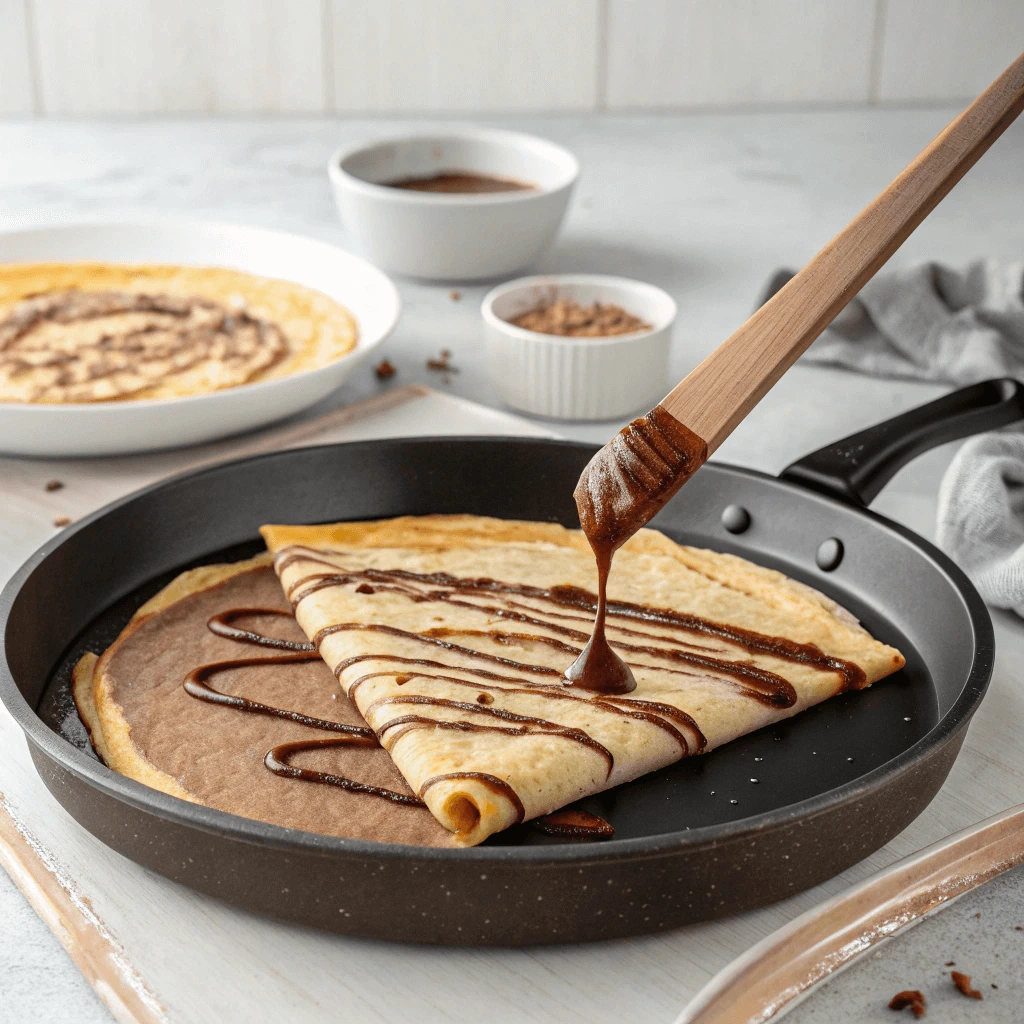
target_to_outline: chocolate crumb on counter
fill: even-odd
[[[982,993],[978,990],[972,987],[970,976],[958,971],[952,971],[951,976],[953,983],[958,991],[966,997],[979,1000],[983,999]]]
[[[945,966],[950,967],[956,966],[955,965],[956,961],[949,961],[945,963]]]
[[[900,1011],[910,1008],[915,1018],[920,1018],[926,1015],[926,1001],[922,992],[918,990],[903,990],[895,995],[890,1001],[888,1006],[891,1010]]]
[[[44,489],[48,492],[56,491],[61,489],[65,486],[62,481],[55,479],[51,479],[44,485]]]
[[[383,359],[375,366],[374,371],[377,377],[382,380],[388,379],[394,376],[397,371],[395,366],[388,359]]]
[[[73,520],[69,516],[63,515],[58,515],[53,520],[54,527],[62,528],[71,524]]]
[[[1015,932],[1016,931],[1020,931],[1024,930],[1024,926],[1019,925],[1014,927]]]
[[[459,372],[458,368],[452,365],[450,361],[452,353],[447,349],[442,349],[438,357],[427,359],[426,364],[427,368],[431,370],[448,374]]]
[[[461,299],[461,293],[457,290],[453,290],[449,293],[449,297],[451,301],[456,302]]]
[[[991,988],[994,990],[998,990],[998,985],[994,983],[991,983]]]

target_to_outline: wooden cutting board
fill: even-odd
[[[0,709],[0,861],[120,1022],[216,1024],[229,1020],[277,1021],[442,1022],[448,1024],[572,1022],[673,1021],[689,998],[725,964],[801,912],[904,855],[1020,800],[1024,794],[1024,749],[1016,740],[1014,723],[1024,720],[1024,688],[1016,681],[1024,658],[1024,627],[1008,616],[997,619],[1000,651],[993,688],[976,718],[951,779],[923,816],[883,850],[832,881],[775,906],[737,917],[651,937],[582,946],[519,950],[479,950],[404,946],[329,935],[261,919],[191,892],[119,857],[78,826],[51,798],[36,775],[19,730]],[[409,387],[339,412],[327,427],[302,425],[204,449],[142,457],[66,462],[0,459],[0,579],[6,579],[31,551],[53,534],[55,515],[77,517],[151,480],[205,461],[270,446],[426,434],[544,434],[526,421],[421,388]],[[44,490],[49,479],[63,480],[62,490]],[[917,511],[921,496],[908,496],[908,508]]]

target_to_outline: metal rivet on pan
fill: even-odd
[[[843,543],[837,538],[828,538],[818,546],[816,554],[816,564],[823,571],[833,571],[841,563],[844,553]]]
[[[747,509],[737,504],[730,504],[723,511],[721,517],[722,524],[727,531],[734,534],[739,534],[745,532],[751,524],[751,516]]]

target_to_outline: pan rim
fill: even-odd
[[[395,863],[456,860],[497,867],[521,864],[540,866],[652,859],[675,854],[678,850],[717,846],[805,822],[857,799],[924,760],[968,724],[986,692],[994,667],[994,629],[987,607],[963,571],[936,546],[907,527],[874,512],[826,496],[761,471],[713,460],[706,468],[770,482],[812,500],[865,517],[908,542],[947,576],[964,605],[974,633],[974,656],[959,696],[931,730],[895,757],[856,779],[787,806],[723,823],[633,839],[613,839],[597,844],[450,848],[423,847],[327,836],[265,823],[176,798],[121,775],[86,754],[46,725],[24,698],[8,665],[6,631],[11,610],[27,578],[63,543],[104,516],[137,499],[206,474],[260,461],[329,449],[391,445],[515,442],[596,452],[598,446],[571,440],[515,436],[483,435],[375,439],[310,446],[229,459],[160,479],[95,510],[37,549],[10,578],[0,593],[0,699],[30,743],[57,764],[106,795],[172,823],[250,845],[308,855],[377,859]]]

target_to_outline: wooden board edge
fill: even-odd
[[[689,1002],[674,1024],[764,1024],[783,1015],[820,983],[862,958],[873,946],[890,939],[979,885],[1024,862],[1024,805],[1016,805],[902,859],[799,916],[745,952],[711,979]]]
[[[53,857],[21,821],[4,794],[0,791],[0,864],[42,920],[61,943],[77,967],[119,1024],[170,1024],[162,1004],[131,963],[124,948],[93,911],[89,898],[81,893]]]

